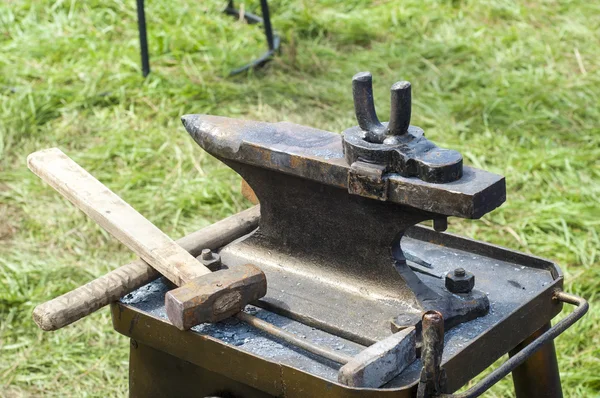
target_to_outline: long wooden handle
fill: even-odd
[[[49,331],[57,330],[78,320],[92,313],[157,278],[159,273],[142,260],[138,259],[88,283],[38,306],[34,309],[33,318],[36,323],[42,330]],[[204,248],[215,250],[251,232],[258,227],[260,208],[256,206],[210,225],[176,241],[182,247],[192,255],[197,257]]]
[[[180,286],[197,277],[211,273],[209,269],[203,265],[143,216],[57,148],[52,148],[33,153],[28,156],[28,167],[37,175],[80,209],[97,223],[163,275],[178,286]]]

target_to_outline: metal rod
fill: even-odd
[[[385,129],[378,119],[374,104],[372,82],[372,76],[370,72],[359,72],[353,76],[352,83],[353,96],[356,118],[359,126],[367,135],[367,139],[371,142],[382,142],[385,135]]]
[[[244,322],[252,326],[273,336],[281,339],[293,345],[301,348],[307,351],[320,356],[341,364],[345,364],[352,360],[350,356],[335,352],[324,347],[319,346],[297,337],[293,334],[281,329],[274,325],[261,319],[244,312],[240,312],[234,316]]]
[[[426,311],[422,318],[422,338],[421,359],[423,366],[417,393],[417,398],[426,398],[431,397],[437,394],[442,390],[444,382],[441,366],[444,342],[444,320],[440,311]]]
[[[539,338],[532,342],[521,351],[505,362],[474,386],[465,392],[457,394],[444,394],[439,396],[443,398],[469,398],[478,397],[507,375],[545,345],[548,341],[552,341],[582,317],[589,310],[589,304],[585,299],[562,291],[557,291],[554,295],[553,299],[577,306],[574,311],[565,317],[549,330],[542,334]]]
[[[261,0],[261,6],[262,16],[265,34],[269,50],[271,51],[274,50],[274,41],[272,28],[271,24],[269,8],[267,0]]]
[[[142,73],[145,78],[150,72],[149,57],[148,50],[147,35],[145,13],[144,0],[137,0],[137,7],[138,25],[140,44],[140,49],[142,68]]]
[[[394,135],[402,135],[406,133],[410,124],[411,114],[411,84],[406,81],[400,81],[391,86],[391,108],[390,119],[388,125],[389,134]]]

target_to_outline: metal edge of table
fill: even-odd
[[[182,332],[164,320],[142,312],[130,306],[118,302],[111,305],[113,325],[117,332],[138,341],[214,372],[225,374],[231,378],[277,396],[303,396],[327,393],[328,397],[357,396],[365,397],[376,396],[412,397],[417,381],[403,388],[385,389],[362,389],[352,388],[318,377],[284,364],[280,364],[257,356],[208,336],[193,332]],[[491,329],[479,336],[470,344],[444,364],[448,377],[448,392],[456,390],[484,370],[496,360],[527,338],[559,312],[562,306],[551,299],[555,290],[562,286],[562,278],[559,278],[533,299],[530,305],[520,307]],[[496,342],[490,350],[490,339]]]

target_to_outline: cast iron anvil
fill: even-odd
[[[359,125],[339,134],[286,122],[272,123],[249,121],[206,115],[186,115],[182,120],[187,130],[200,146],[239,173],[253,189],[261,203],[261,218],[258,230],[250,236],[227,246],[221,252],[221,260],[230,267],[251,262],[261,268],[269,281],[269,292],[259,303],[262,307],[363,344],[370,344],[405,326],[419,325],[423,312],[435,309],[443,314],[446,329],[488,313],[489,305],[486,295],[476,288],[468,292],[454,293],[445,288],[443,279],[428,275],[417,276],[408,265],[400,243],[407,230],[420,222],[433,219],[435,230],[445,230],[447,216],[476,219],[498,207],[505,201],[505,177],[463,165],[461,153],[439,148],[425,138],[421,129],[410,125],[410,84],[403,81],[392,86],[392,115],[388,124],[380,124],[374,111],[370,73],[359,73],[353,79],[354,102]]]

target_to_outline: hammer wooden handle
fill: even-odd
[[[33,314],[33,319],[42,330],[49,331],[57,330],[78,320],[88,315],[159,277],[159,273],[143,260],[139,259],[122,266],[84,285],[40,305],[35,308]],[[210,225],[176,241],[182,247],[194,256],[199,255],[202,249],[208,248],[214,250],[257,229],[260,213],[260,207],[256,206]]]
[[[57,148],[51,148],[33,153],[28,156],[28,166],[32,171],[139,256],[173,283],[180,286],[197,277],[211,273],[209,269],[204,266],[133,208]]]

